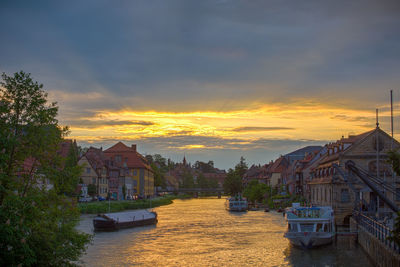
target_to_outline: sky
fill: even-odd
[[[128,145],[136,143],[141,154],[159,154],[180,162],[184,155],[189,162],[213,160],[216,167],[225,169],[233,167],[243,155],[248,164],[265,164],[282,155],[308,145],[322,145],[352,134],[358,134],[373,129],[376,121],[375,110],[379,109],[380,127],[390,134],[390,89],[394,97],[394,131],[396,139],[400,137],[400,3],[396,1],[284,1],[205,0],[103,1],[36,1],[0,0],[0,71],[10,75],[21,70],[30,73],[35,80],[43,84],[50,101],[57,101],[59,106],[59,123],[70,127],[70,138],[74,138],[83,147],[93,146],[107,148],[121,140]]]

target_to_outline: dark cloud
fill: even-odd
[[[248,132],[265,131],[271,131],[288,130],[295,130],[295,128],[287,127],[238,127],[233,129],[232,130],[232,131],[241,132]]]
[[[76,126],[80,128],[100,128],[104,126],[130,126],[134,125],[143,126],[149,126],[154,125],[154,123],[149,121],[141,121],[121,120],[122,121],[114,120],[88,120],[82,119],[80,120],[70,120],[64,121],[65,124],[71,126]]]
[[[181,0],[177,1],[118,1],[118,3],[106,1],[82,1],[28,3],[20,4],[16,1],[4,1],[0,14],[2,44],[0,70],[10,72],[22,69],[30,72],[49,89],[56,89],[68,92],[100,92],[114,97],[117,101],[101,101],[105,107],[117,108],[118,99],[124,105],[132,104],[139,109],[148,108],[150,104],[159,108],[182,109],[203,108],[213,102],[213,109],[230,106],[222,102],[237,105],[242,102],[285,101],[298,97],[319,97],[329,102],[342,98],[359,100],[358,105],[365,106],[385,100],[379,88],[395,88],[400,82],[398,71],[400,67],[400,27],[400,5],[398,1],[313,1],[290,3],[283,1],[199,1]],[[86,104],[99,102],[90,98]],[[128,97],[132,102],[124,101]]]
[[[342,114],[338,114],[340,115],[336,115],[330,118],[333,119],[337,119],[352,122],[365,122],[369,123],[375,119],[376,118],[371,117],[355,116],[350,116]]]
[[[335,1],[227,0],[223,1],[203,0],[108,1],[104,0],[80,1],[19,1],[3,0],[0,9],[1,39],[0,60],[0,72],[12,73],[21,70],[32,73],[33,78],[43,84],[60,106],[60,121],[94,128],[101,125],[79,122],[79,118],[89,118],[103,111],[118,110],[193,111],[224,111],[248,109],[262,105],[297,105],[300,99],[307,100],[305,105],[316,104],[359,110],[370,110],[381,106],[387,111],[389,89],[396,89],[400,83],[400,2],[396,0],[377,1],[373,0]],[[239,159],[241,153],[256,162],[256,157],[268,160],[285,151],[314,141],[272,140],[259,140],[225,139],[210,137],[194,137],[182,132],[182,136],[139,140],[149,153],[159,148],[168,154],[174,148],[195,144],[207,147],[195,155],[199,157],[216,157],[215,161],[227,166],[228,160]],[[366,117],[340,115],[335,118],[367,125],[372,121]],[[100,141],[108,144],[124,137],[119,136]],[[267,131],[266,127],[256,127],[251,131]],[[381,124],[387,128],[388,119],[384,117]],[[230,153],[222,154],[224,145]],[[240,132],[250,127],[236,128]],[[121,125],[115,121],[107,125]]]

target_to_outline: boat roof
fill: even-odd
[[[109,213],[103,215],[113,220],[121,222],[134,221],[149,219],[155,218],[155,214],[147,210],[136,210],[132,211],[127,211],[123,212]]]

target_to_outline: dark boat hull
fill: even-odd
[[[114,220],[101,215],[93,219],[93,224],[95,232],[96,231],[115,231],[121,229],[136,227],[150,225],[156,224],[158,222],[157,215],[158,214],[154,213],[156,217],[147,219],[131,221],[122,222],[116,221]]]

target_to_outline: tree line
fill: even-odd
[[[57,122],[58,107],[56,102],[48,103],[47,94],[43,89],[43,85],[33,81],[30,75],[21,71],[10,77],[3,72],[0,90],[0,228],[0,266],[57,266],[73,265],[80,257],[92,236],[77,231],[75,227],[79,220],[80,214],[73,200],[81,169],[77,164],[77,153],[72,149],[66,160],[59,156],[57,151],[69,131],[67,127],[61,127]],[[49,189],[48,184],[53,185]]]

